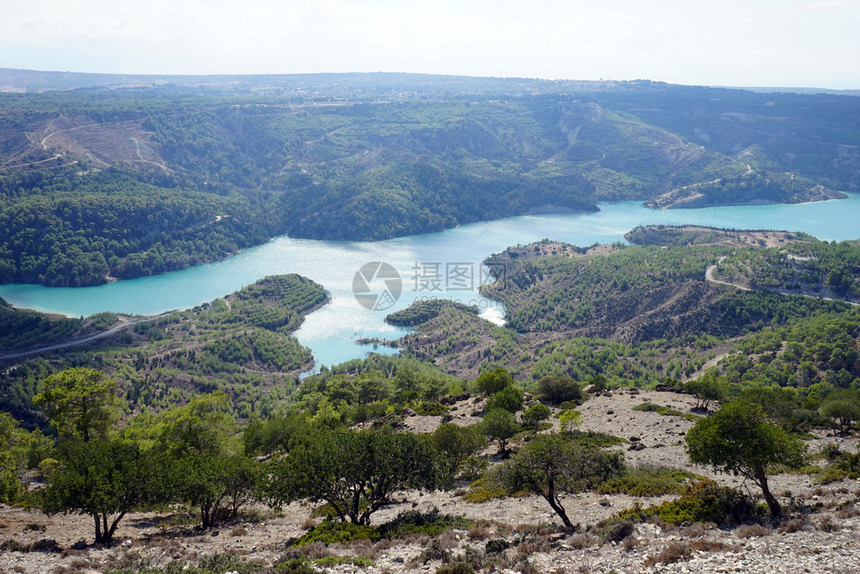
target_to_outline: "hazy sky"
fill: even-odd
[[[145,0],[0,0],[0,67],[91,72],[170,74],[343,72],[370,71],[576,79],[650,79],[683,84],[860,88],[860,0],[524,0]]]

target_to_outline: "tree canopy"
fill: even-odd
[[[405,489],[434,489],[442,484],[443,473],[429,437],[396,431],[387,426],[359,431],[344,429],[317,432],[306,441],[272,463],[267,489],[271,498],[279,503],[307,499],[313,502],[326,501],[341,521],[364,525],[369,523],[371,515],[388,503],[393,492]]]
[[[492,469],[491,480],[511,493],[527,490],[543,497],[567,528],[573,528],[573,524],[567,514],[559,498],[562,493],[577,492],[590,488],[622,472],[625,466],[622,453],[610,453],[597,447],[581,444],[574,439],[558,434],[538,435],[529,442],[509,460]]]
[[[92,516],[95,527],[95,543],[100,544],[110,544],[120,520],[130,511],[146,504],[153,504],[164,500],[167,494],[165,465],[159,460],[156,452],[141,450],[140,443],[114,438],[95,438],[86,442],[69,442],[64,445],[59,468],[49,474],[42,500],[42,509],[48,514],[73,512]]]
[[[781,507],[768,488],[767,466],[773,465],[798,466],[802,464],[807,447],[797,438],[768,420],[760,405],[738,400],[727,404],[707,418],[700,419],[685,436],[687,454],[693,463],[711,465],[718,471],[742,476],[752,480],[760,487],[773,517],[781,515]]]
[[[118,420],[120,401],[114,392],[118,383],[107,378],[106,374],[93,368],[79,367],[64,370],[46,378],[44,382],[44,390],[33,398],[33,404],[41,408],[62,437],[78,438],[85,442],[93,438],[106,436],[114,423]]]

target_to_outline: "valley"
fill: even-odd
[[[27,73],[0,69],[0,165],[0,571],[107,574],[511,573],[796,571],[848,573],[855,569],[860,511],[860,194],[860,99],[849,95],[770,93],[647,82],[578,82],[391,74],[159,77]]]

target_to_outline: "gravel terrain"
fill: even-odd
[[[860,480],[844,480],[821,486],[808,474],[780,474],[772,477],[772,490],[787,504],[786,492],[802,510],[780,524],[745,526],[732,530],[706,525],[679,527],[649,523],[637,525],[635,532],[621,543],[603,543],[591,534],[564,534],[547,503],[539,497],[508,498],[477,504],[466,503],[453,493],[401,493],[396,504],[374,515],[374,524],[385,522],[403,510],[439,508],[444,513],[463,515],[479,522],[470,531],[452,531],[438,537],[442,548],[455,558],[469,548],[484,551],[488,540],[504,539],[511,545],[487,571],[557,573],[594,572],[665,572],[860,573]],[[0,572],[60,574],[100,572],[112,566],[146,563],[160,567],[176,560],[194,561],[216,553],[229,553],[270,565],[284,553],[289,539],[302,535],[309,526],[310,507],[293,504],[276,513],[262,506],[245,515],[245,519],[203,534],[181,521],[182,515],[151,513],[127,515],[119,527],[114,548],[74,547],[92,541],[92,524],[88,518],[74,515],[48,517],[39,512],[0,506],[0,541],[13,539],[27,546],[47,538],[56,541],[59,551],[0,551]],[[587,401],[581,408],[584,429],[608,432],[626,438],[636,437],[646,448],[632,452],[623,447],[629,465],[648,463],[687,468],[758,496],[758,488],[736,478],[689,465],[683,450],[683,436],[693,423],[682,418],[632,410],[633,406],[649,401],[688,413],[695,402],[691,397],[668,392],[622,390]],[[349,564],[327,567],[328,571],[379,573],[436,572],[443,561],[417,559],[431,541],[425,536],[401,541],[313,547],[315,555],[369,556],[375,565],[364,568]],[[585,493],[565,496],[563,502],[572,521],[590,526],[637,502],[645,506],[667,499]],[[462,424],[477,422],[471,414],[483,405],[472,400],[455,405],[454,420]],[[853,452],[858,440],[822,436],[809,442],[812,452],[833,441]],[[440,418],[412,416],[405,421],[413,430],[432,431]]]

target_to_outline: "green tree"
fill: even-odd
[[[104,438],[119,416],[120,399],[115,394],[117,383],[111,380],[102,372],[95,369],[79,367],[64,370],[45,378],[43,385],[43,391],[33,397],[33,404],[43,410],[61,437],[81,439],[85,442],[93,438]]]
[[[499,451],[502,456],[507,455],[507,441],[519,432],[521,428],[514,414],[504,409],[492,409],[484,416],[483,420],[479,425],[480,432],[490,440],[495,440],[499,442]]]
[[[749,387],[744,389],[738,398],[747,402],[759,404],[769,418],[784,428],[788,429],[797,426],[797,411],[802,407],[796,389],[788,387],[769,386],[767,387]]]
[[[258,464],[244,455],[215,455],[208,453],[193,453],[176,462],[174,480],[176,485],[173,491],[189,502],[200,509],[201,527],[205,530],[230,514],[234,517],[240,507],[251,500],[254,489],[257,484]]]
[[[487,410],[502,409],[515,413],[522,409],[524,397],[524,392],[513,386],[507,386],[489,397],[487,401]]]
[[[860,404],[847,398],[835,398],[831,401],[829,397],[821,407],[821,413],[833,422],[834,428],[839,427],[839,431],[844,434],[850,430],[852,423],[860,418]]]
[[[551,409],[545,405],[537,403],[525,411],[522,416],[524,422],[536,430],[540,422],[548,419],[551,415]]]
[[[767,419],[761,406],[743,401],[734,401],[725,405],[709,417],[700,419],[692,428],[685,438],[687,452],[692,463],[712,465],[718,472],[732,473],[750,479],[760,487],[772,516],[778,517],[782,509],[768,487],[767,467],[771,465],[801,466],[807,447],[801,441]]]
[[[255,486],[254,469],[245,463],[245,456],[236,454],[242,448],[236,436],[237,426],[231,412],[230,398],[221,390],[212,393],[195,396],[186,404],[169,410],[159,417],[154,417],[142,426],[150,427],[148,432],[155,437],[154,449],[163,454],[172,472],[169,484],[172,499],[184,501],[199,508],[202,528],[206,529],[221,517],[224,501],[234,493],[239,498],[245,498]]]
[[[476,386],[480,392],[490,395],[497,393],[514,384],[514,380],[507,371],[506,369],[499,367],[492,371],[482,373],[475,381]]]
[[[221,390],[212,393],[196,396],[188,404],[168,410],[156,424],[156,434],[160,449],[176,459],[191,453],[204,453],[217,454],[226,451],[237,429],[237,425],[231,413],[231,405],[229,397]]]
[[[473,427],[465,427],[451,423],[442,423],[431,436],[435,447],[439,454],[445,461],[447,469],[447,476],[451,479],[455,478],[460,467],[466,460],[485,449],[488,441]]]
[[[710,368],[700,377],[688,382],[684,386],[685,392],[693,395],[697,400],[696,409],[702,409],[707,410],[711,402],[722,402],[726,400],[728,396],[728,381],[714,368]]]
[[[527,490],[543,497],[560,518],[566,528],[574,528],[560,500],[560,494],[567,492],[578,492],[592,487],[622,473],[624,469],[623,455],[619,453],[610,453],[599,448],[583,445],[560,434],[538,435],[509,460],[494,467],[489,477],[491,482],[511,493]]]
[[[26,433],[18,427],[18,423],[12,416],[7,413],[0,412],[0,503],[12,503],[23,493],[23,487],[19,478],[18,473],[22,466],[26,437]]]
[[[570,409],[564,411],[558,416],[561,424],[561,432],[568,434],[572,434],[575,426],[576,427],[582,424],[580,413],[575,410]]]
[[[87,442],[68,442],[63,446],[59,468],[49,474],[42,498],[42,508],[47,514],[66,513],[70,512],[89,515],[93,518],[95,527],[95,544],[110,544],[118,524],[129,511],[150,504],[166,501],[165,464],[153,450],[143,451],[137,443],[117,438],[106,439],[95,438]]]
[[[388,427],[358,431],[343,429],[324,431],[311,435],[306,443],[293,448],[289,453],[271,464],[267,489],[270,498],[277,502],[288,502],[305,499],[315,502],[324,501],[329,503],[341,520],[367,526],[372,514],[386,505],[395,491],[409,489],[435,489],[441,485],[443,476],[439,464],[439,458],[429,437],[395,431]]]
[[[295,446],[301,443],[312,430],[308,423],[307,416],[303,413],[288,413],[269,416],[264,420],[253,420],[246,424],[242,437],[245,455],[268,455],[279,450],[287,453]]]
[[[569,377],[561,376],[545,376],[537,382],[537,387],[538,393],[541,399],[554,405],[569,401],[581,402],[584,397],[581,387],[575,380]]]

